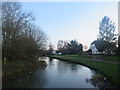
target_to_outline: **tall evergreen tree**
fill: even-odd
[[[109,17],[105,16],[104,15],[104,19],[103,17],[101,22],[100,20],[99,27],[99,31],[98,40],[103,40],[111,42],[113,42],[116,38],[116,36],[115,38],[116,34],[114,34],[115,30],[115,24],[111,21]]]

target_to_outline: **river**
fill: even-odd
[[[34,72],[32,74],[28,75],[25,77],[24,77],[17,79],[8,81],[3,84],[3,88],[33,88],[97,88],[99,89],[97,85],[94,83],[90,81],[90,77],[91,78],[97,74],[96,71],[93,70],[89,68],[82,65],[68,62],[63,61],[56,59],[54,59],[47,57],[41,59],[43,60],[47,63],[47,67],[43,69],[38,69]]]

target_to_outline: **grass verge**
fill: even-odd
[[[93,56],[83,55],[63,55],[61,56],[63,57],[69,57],[80,58],[91,59],[92,57]],[[56,56],[60,56],[62,55],[59,55]]]
[[[120,75],[118,75],[119,70],[118,72],[119,69],[118,68],[119,66],[115,64],[108,63],[102,62],[98,62],[92,61],[81,59],[77,59],[73,57],[68,57],[67,55],[67,57],[60,55],[62,56],[58,55],[60,56],[50,56],[53,58],[61,59],[67,61],[74,62],[75,63],[79,63],[84,65],[88,67],[103,73],[108,79],[111,83],[113,86],[118,87],[119,86],[120,88],[120,80],[119,82]]]
[[[120,62],[120,56],[106,56],[102,57],[103,60],[116,62]]]

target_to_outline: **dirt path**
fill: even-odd
[[[83,59],[81,60],[85,59],[83,60],[89,60],[99,62],[103,62],[115,64],[120,64],[119,62],[106,61],[102,59],[101,60],[101,56],[94,55],[93,54],[92,59],[82,58],[78,57],[74,57],[72,58],[79,59]],[[69,56],[64,56],[67,57],[71,57]]]

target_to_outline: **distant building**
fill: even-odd
[[[62,55],[62,53],[58,52],[54,50],[53,52],[52,50],[52,55]]]
[[[62,53],[58,53],[58,55],[62,55]]]
[[[105,54],[105,52],[104,51],[99,49],[93,42],[90,46],[91,52],[91,54]]]
[[[115,54],[115,49],[116,49],[115,45],[112,44],[106,41],[95,41],[91,43],[90,47],[89,51],[88,49],[89,54],[108,54],[107,50],[108,49],[109,50],[110,54]],[[106,49],[106,48],[107,48],[107,49]]]
[[[56,51],[52,51],[52,54],[55,55],[57,54]]]

